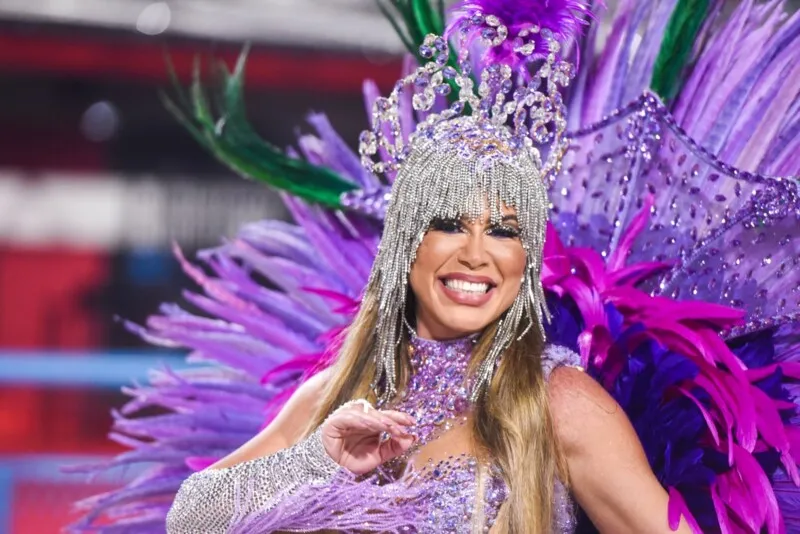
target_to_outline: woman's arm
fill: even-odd
[[[408,415],[389,410],[377,410],[365,401],[355,401],[345,404],[328,417],[325,423],[304,439],[300,439],[316,409],[316,404],[327,376],[323,375],[312,379],[298,389],[273,423],[236,451],[205,470],[191,475],[181,486],[167,517],[167,533],[172,534],[220,534],[235,526],[250,526],[250,521],[264,521],[272,527],[281,516],[267,513],[280,504],[290,502],[288,498],[311,487],[314,491],[330,483],[340,468],[355,474],[361,474],[406,451],[413,442],[413,437],[407,434],[407,426],[415,423]],[[389,439],[381,439],[382,433],[386,433]]]
[[[230,467],[243,462],[269,455],[286,448],[298,442],[302,437],[311,418],[315,416],[319,399],[330,374],[330,370],[326,369],[310,378],[298,388],[272,422],[255,436],[233,452],[212,465],[209,469],[217,469]]]
[[[244,515],[261,510],[277,497],[288,494],[301,485],[323,483],[332,477],[338,469],[338,465],[326,454],[318,431],[305,440],[299,441],[306,424],[316,409],[315,402],[326,378],[326,375],[318,375],[301,385],[272,423],[244,445],[206,470],[193,474],[183,483],[167,516],[167,533],[172,534],[186,534],[198,532],[219,533],[227,531],[236,515]]]
[[[653,474],[637,436],[623,410],[597,382],[580,370],[565,367],[555,371],[549,382],[550,403],[558,436],[568,464],[571,488],[578,502],[600,532],[618,534],[630,533],[667,534],[672,532],[668,525],[668,495]],[[690,528],[683,517],[676,533],[691,534]]]

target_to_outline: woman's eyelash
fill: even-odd
[[[430,225],[430,229],[433,230],[448,233],[456,233],[463,230],[463,225],[461,221],[456,219],[434,219]],[[486,234],[494,237],[509,238],[518,238],[520,235],[520,230],[514,226],[506,225],[496,225],[486,229]]]
[[[450,233],[454,233],[460,231],[462,228],[461,222],[455,219],[435,219],[431,222],[430,229],[438,231]]]
[[[488,234],[495,237],[516,238],[520,236],[520,230],[512,226],[504,225],[490,227],[487,231]]]

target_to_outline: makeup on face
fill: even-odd
[[[435,339],[447,339],[481,331],[510,307],[519,291],[526,264],[526,255],[520,239],[519,225],[514,209],[504,209],[502,219],[495,223],[489,222],[488,211],[481,220],[455,219],[437,219],[433,221],[420,246],[409,277],[416,304],[417,330],[420,336]]]

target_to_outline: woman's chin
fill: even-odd
[[[441,322],[444,329],[452,334],[446,337],[461,337],[480,332],[484,330],[492,321],[494,318],[485,314],[478,315],[474,313],[456,313],[448,315],[446,320]]]

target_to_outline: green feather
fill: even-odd
[[[428,0],[411,0],[411,4],[415,19],[421,30],[423,35],[434,34],[441,35],[443,28],[438,20],[438,15],[431,4]]]
[[[709,12],[710,0],[679,0],[669,20],[655,64],[651,82],[651,89],[665,101],[669,101],[677,95],[683,82],[682,76],[686,68],[692,60],[692,54],[698,34]]]
[[[263,140],[247,120],[244,102],[244,75],[248,48],[240,56],[232,74],[223,64],[218,67],[222,88],[217,105],[219,113],[216,117],[203,88],[199,60],[195,63],[193,79],[188,97],[178,82],[171,65],[169,66],[177,96],[174,100],[164,95],[165,106],[198,142],[234,171],[247,178],[259,181],[309,201],[337,209],[341,207],[339,200],[342,193],[356,189],[356,185],[329,169],[311,164],[303,160],[289,157],[281,150]]]
[[[441,35],[444,31],[444,3],[439,0],[435,4],[428,0],[376,0],[378,7],[390,23],[410,53],[422,61],[417,52],[427,34]]]
[[[428,34],[443,35],[445,28],[446,13],[444,0],[376,0],[378,7],[400,38],[409,53],[416,57],[417,61],[421,64],[427,61],[419,55],[419,49]],[[457,97],[460,88],[451,79],[447,83],[452,87],[449,99],[452,103]],[[455,52],[451,48],[448,65],[457,69],[457,60]]]
[[[395,32],[400,38],[405,48],[412,54],[416,55],[415,39],[410,35],[404,21],[399,20],[382,1],[378,0],[376,3],[385,18],[392,26]]]

